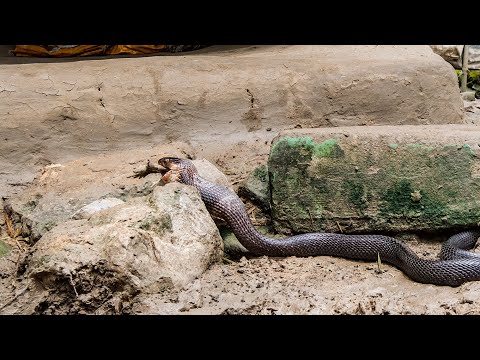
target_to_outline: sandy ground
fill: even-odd
[[[139,295],[122,312],[131,314],[314,314],[480,314],[480,282],[470,282],[457,287],[438,286],[414,282],[393,266],[383,263],[379,269],[378,264],[323,256],[303,258],[292,257],[284,258],[253,257],[229,260],[213,265],[199,278],[184,288],[151,295]],[[258,140],[250,143],[239,143],[214,161],[219,168],[227,175],[235,188],[256,166],[265,162],[269,148],[269,141]],[[12,306],[23,291],[16,274],[25,250],[11,242],[14,249],[9,255],[0,258],[0,313],[12,313]],[[402,238],[421,257],[435,258],[439,251],[442,238],[431,239],[411,235]],[[465,103],[467,123],[480,124],[480,101]],[[268,223],[268,218],[257,209],[253,209],[251,216],[257,224]],[[241,152],[248,152],[251,157],[247,162]],[[5,230],[1,229],[0,238],[6,238]]]

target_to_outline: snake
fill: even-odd
[[[319,232],[298,234],[279,239],[260,234],[253,225],[249,217],[244,204],[234,191],[225,186],[214,183],[200,176],[192,160],[173,157],[163,157],[157,161],[165,170],[162,177],[164,183],[176,182],[195,187],[199,193],[211,217],[223,219],[243,246],[254,255],[276,257],[294,256],[298,257],[321,256],[330,256],[367,261],[381,261],[393,265],[414,281],[421,283],[456,287],[466,282],[480,280],[480,256],[470,251],[475,245],[480,234],[480,230],[466,230],[450,237],[442,243],[438,259],[421,258],[403,242],[393,237],[376,234],[351,234]]]

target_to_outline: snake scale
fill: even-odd
[[[283,239],[273,239],[257,232],[251,222],[241,199],[231,190],[223,186],[215,184],[201,177],[191,160],[172,157],[164,157],[157,162],[168,171],[161,177],[165,183],[176,181],[196,188],[211,215],[225,220],[241,244],[255,255],[280,256],[307,256],[326,255],[361,260],[376,261],[379,256],[382,261],[390,263],[401,270],[412,279],[418,282],[440,285],[458,286],[467,281],[480,280],[480,256],[468,251],[474,247],[480,234],[480,230],[465,231],[451,237],[443,243],[439,260],[420,259],[415,253],[402,242],[392,237],[380,235],[352,235],[332,233],[308,233],[291,236]]]

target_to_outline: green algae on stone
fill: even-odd
[[[464,144],[463,146],[463,150],[468,154],[473,157],[477,155],[475,153],[474,151],[468,144]]]
[[[427,146],[423,144],[415,143],[409,143],[405,145],[407,149],[417,151],[432,151],[434,148],[430,146]]]
[[[347,180],[345,184],[348,189],[348,197],[350,201],[355,207],[361,211],[365,210],[368,206],[369,194],[367,194],[363,180],[359,179],[354,180]]]
[[[295,138],[289,137],[285,137],[278,142],[273,145],[272,151],[285,151],[285,149],[292,149],[305,150],[309,153],[304,155],[314,155],[318,157],[339,157],[343,156],[343,151],[338,144],[337,139],[328,139],[320,143],[315,142],[309,137],[301,137]]]
[[[437,224],[447,213],[446,205],[439,201],[435,201],[426,191],[422,189],[418,190],[414,189],[410,181],[402,179],[384,192],[381,196],[382,201],[379,210],[382,215],[387,218],[391,216],[416,217],[420,216],[435,224]],[[415,197],[414,193],[417,193],[421,196]]]

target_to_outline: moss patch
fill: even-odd
[[[139,224],[139,228],[143,230],[149,231],[153,231],[155,233],[159,235],[163,235],[166,231],[172,231],[172,222],[171,217],[167,214],[159,217],[149,215]]]
[[[318,143],[314,141],[309,137],[300,137],[296,138],[290,137],[285,137],[273,145],[272,152],[279,151],[281,152],[287,149],[292,149],[303,150],[309,153],[304,155],[314,155],[318,157],[340,157],[344,155],[343,151],[339,145],[337,139],[328,139],[322,142]]]
[[[0,257],[2,257],[6,255],[10,252],[11,249],[9,245],[8,245],[4,242],[1,239],[0,241]]]
[[[405,217],[416,217],[420,216],[435,224],[440,221],[441,218],[447,214],[447,210],[446,205],[439,201],[434,201],[428,192],[422,189],[414,189],[410,181],[402,179],[386,190],[381,196],[381,204],[379,208],[381,215],[387,218],[392,216],[396,217],[400,216]]]
[[[346,186],[348,190],[348,199],[355,207],[361,211],[365,210],[368,206],[368,202],[369,198],[367,195],[363,181],[360,179],[355,180],[346,180]]]

